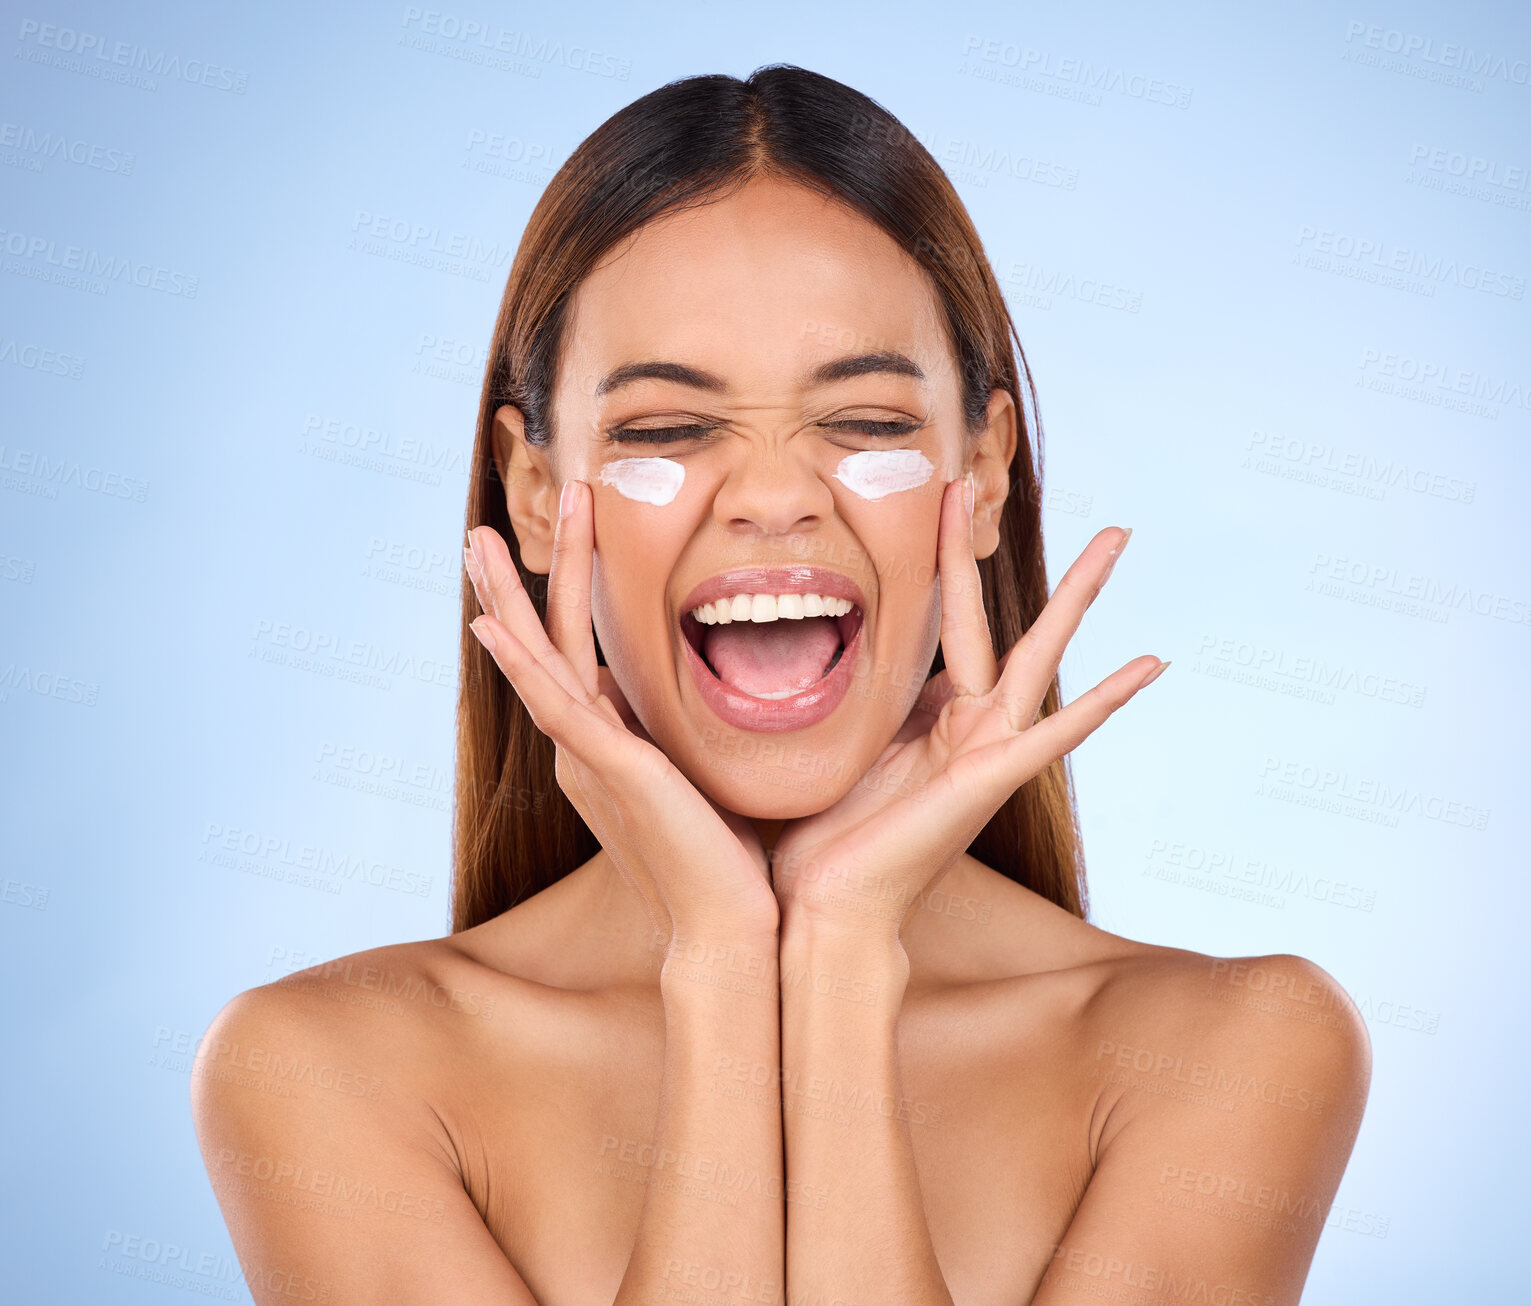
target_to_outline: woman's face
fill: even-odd
[[[725,199],[656,219],[619,246],[576,290],[566,327],[546,470],[553,492],[573,478],[590,485],[596,535],[591,614],[606,662],[644,728],[681,771],[726,809],[755,818],[789,818],[824,809],[866,772],[909,714],[938,645],[937,530],[942,487],[968,470],[958,374],[937,297],[922,271],[881,229],[839,203],[784,180],[755,180]],[[870,358],[835,375],[825,365]]]

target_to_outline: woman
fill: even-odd
[[[877,104],[829,78],[783,66],[669,84],[622,110],[587,139],[549,185],[524,235],[503,300],[483,396],[468,513],[453,935],[365,952],[238,995],[204,1039],[193,1095],[203,1153],[256,1299],[468,1303],[805,1302],[884,1303],[1295,1302],[1356,1133],[1369,1081],[1369,1041],[1353,1005],[1324,970],[1296,956],[1230,960],[1138,943],[1090,926],[1065,755],[1168,665],[1140,656],[1063,708],[1055,669],[1130,534],[1101,530],[1047,597],[1037,476],[1010,319],[967,214],[930,155]]]

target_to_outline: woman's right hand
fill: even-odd
[[[549,576],[546,629],[539,619],[504,541],[491,527],[471,529],[464,562],[484,613],[471,626],[526,706],[538,728],[555,742],[557,782],[621,873],[645,900],[658,928],[668,927],[673,939],[717,941],[775,933],[780,916],[763,847],[751,821],[720,808],[694,786],[641,729],[606,668],[597,667],[590,602],[594,550],[592,501],[587,484],[574,480],[564,484]]]

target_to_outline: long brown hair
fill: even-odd
[[[479,411],[465,526],[490,525],[504,537],[539,615],[545,618],[547,577],[525,570],[492,449],[494,414],[505,403],[521,410],[528,442],[546,446],[553,437],[550,416],[566,311],[575,288],[616,242],[667,211],[712,200],[759,175],[785,177],[850,204],[882,229],[925,269],[939,293],[961,372],[964,419],[970,438],[983,429],[992,390],[1003,387],[1015,402],[1021,429],[995,553],[978,564],[997,655],[1007,651],[1034,622],[1048,598],[1041,526],[1042,435],[1033,381],[1010,315],[971,220],[945,173],[918,140],[878,103],[842,83],[789,64],[758,68],[747,80],[721,74],[671,81],[620,110],[589,135],[552,178],[527,224],[510,271],[493,335]],[[463,579],[454,837],[453,932],[472,928],[525,900],[595,855],[599,843],[556,783],[554,743],[537,728],[519,697],[467,626],[479,611],[470,583]],[[1081,918],[1086,914],[1086,877],[1067,758],[1056,761],[1007,799],[968,849],[977,859]],[[1056,678],[1040,710],[1046,716],[1061,706]],[[945,665],[938,649],[931,674]]]

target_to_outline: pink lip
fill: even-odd
[[[761,699],[739,692],[718,679],[703,661],[683,629],[681,633],[687,664],[704,703],[724,722],[738,729],[756,732],[784,732],[807,728],[827,718],[847,695],[860,653],[865,622],[865,595],[851,578],[820,567],[744,568],[707,579],[689,594],[682,610],[681,623],[697,624],[689,612],[697,606],[739,593],[814,593],[849,599],[858,610],[838,619],[842,624],[853,623],[855,627],[831,673],[800,693],[781,699]]]

